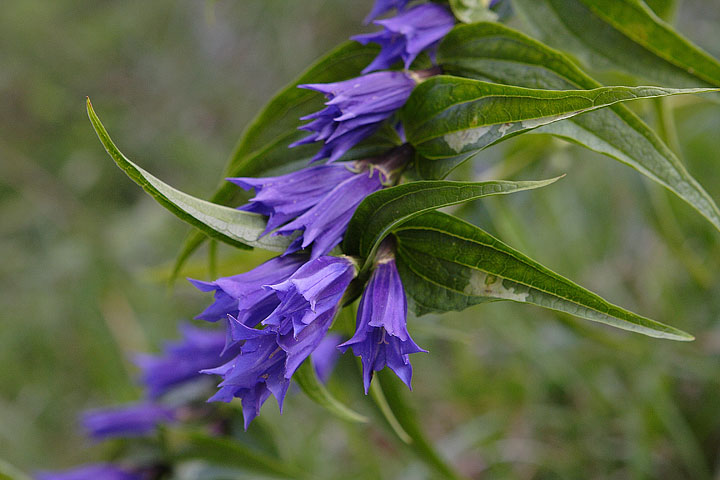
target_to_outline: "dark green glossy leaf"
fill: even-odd
[[[523,132],[621,102],[643,98],[654,98],[672,95],[710,92],[717,89],[671,89],[656,87],[602,87],[589,90],[547,90],[526,88],[486,82],[453,76],[442,75],[428,79],[416,87],[401,111],[403,122],[408,140],[423,156],[430,160],[458,157],[468,158],[484,148]]]
[[[323,108],[323,96],[313,91],[296,88],[301,83],[324,83],[344,80],[359,75],[362,69],[369,64],[379,51],[376,45],[364,46],[356,42],[345,42],[320,59],[293,82],[274,96],[246,129],[228,162],[223,177],[270,175],[291,165],[305,166],[318,150],[318,145],[304,145],[289,149],[290,144],[309,134],[297,129],[303,122],[299,118]],[[206,238],[201,232],[192,231],[186,239],[176,262],[174,276],[178,274],[183,264]],[[211,198],[211,202],[229,205],[233,203],[240,190],[234,185],[223,180]],[[379,137],[367,143],[363,152],[368,154],[393,146],[387,138]]]
[[[368,421],[366,417],[354,411],[335,398],[325,387],[319,380],[313,367],[310,361],[306,359],[293,375],[293,378],[308,397],[330,412],[337,417],[344,420],[357,423],[364,423]]]
[[[521,15],[540,35],[543,40],[556,47],[574,53],[587,65],[596,69],[619,68],[626,72],[663,85],[670,85],[675,87],[720,86],[720,63],[715,59],[674,30],[640,0],[514,0],[513,4]]]
[[[442,42],[438,51],[438,59],[448,73],[497,83],[518,85],[524,87],[554,90],[587,89],[597,88],[601,85],[584,73],[563,54],[503,25],[492,23],[458,26]],[[530,132],[552,134],[608,156],[628,165],[669,189],[696,209],[720,230],[720,211],[713,200],[688,172],[677,157],[646,124],[626,107],[619,104],[541,127]],[[422,163],[424,173],[432,177],[445,175],[454,162],[439,161]]]
[[[177,432],[174,441],[182,445],[181,450],[177,457],[181,459],[201,459],[216,465],[234,467],[244,470],[280,478],[290,478],[294,479],[306,477],[293,466],[288,465],[281,460],[264,455],[226,437],[211,437],[198,432]]]
[[[404,184],[378,191],[364,199],[355,212],[346,231],[343,249],[346,254],[357,255],[365,259],[365,268],[372,263],[375,250],[383,239],[396,227],[406,221],[425,212],[447,206],[474,200],[491,195],[500,195],[542,187],[551,184],[561,177],[540,181],[496,181],[474,182],[436,181],[421,181]]]
[[[247,248],[254,246],[274,251],[284,251],[289,243],[288,238],[268,236],[259,238],[266,227],[266,220],[263,216],[211,203],[188,195],[167,185],[129,160],[118,150],[94,111],[88,98],[87,103],[88,115],[100,140],[109,154],[120,168],[159,203],[178,217],[212,237],[240,248]]]
[[[535,305],[571,314],[578,317],[658,338],[686,341],[694,339],[690,334],[638,315],[611,304],[600,297],[544,267],[475,226],[449,215],[437,212],[430,212],[405,223],[395,230],[399,266],[407,294],[417,304],[418,312],[459,310],[473,304],[493,300],[508,300]]]

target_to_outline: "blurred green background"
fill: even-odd
[[[0,23],[0,425],[0,459],[25,470],[66,467],[100,458],[104,448],[82,438],[75,419],[82,409],[134,400],[140,396],[129,354],[157,350],[165,339],[175,338],[178,321],[190,319],[210,301],[181,281],[170,291],[165,280],[187,228],[134,185],[106,156],[85,115],[87,95],[117,143],[130,158],[172,185],[194,195],[209,196],[241,131],[267,99],[321,54],[363,27],[359,24],[372,3],[345,0],[139,1],[24,0],[4,3]],[[720,478],[720,251],[717,233],[698,214],[628,168],[587,151],[548,138],[528,136],[489,150],[464,173],[481,178],[537,179],[567,172],[565,180],[543,190],[486,200],[455,210],[540,262],[625,307],[696,334],[697,341],[685,345],[620,332],[528,306],[500,303],[475,307],[463,313],[410,319],[410,333],[430,354],[414,356],[414,392],[410,396],[435,444],[462,472],[474,478]],[[300,394],[289,397],[282,418],[272,400],[263,408],[262,423],[276,434],[279,452],[321,478],[423,478],[432,476],[379,425],[353,426],[340,423]],[[688,167],[716,200],[720,199],[720,106],[698,99],[672,101],[682,153]],[[720,4],[702,0],[684,1],[678,9],[677,28],[720,58]],[[367,411],[359,380],[340,381],[356,373],[349,357],[338,367],[352,373],[336,375],[329,386],[358,410]],[[263,254],[242,254],[220,247],[220,274],[238,273],[256,264]],[[208,279],[205,256],[201,251],[183,274]],[[652,102],[633,106],[651,123],[655,120]]]

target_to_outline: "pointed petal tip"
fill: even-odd
[[[250,418],[244,416],[244,430],[246,433],[248,429],[250,424],[251,424],[252,420],[254,420],[254,417]]]
[[[188,277],[185,279],[198,289],[205,292],[216,289],[213,283],[214,282],[209,282],[195,279]]]

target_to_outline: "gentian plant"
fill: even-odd
[[[345,421],[368,422],[367,417],[350,409],[323,386],[338,356],[350,349],[358,358],[359,395],[368,394],[387,423],[442,479],[463,477],[426,440],[387,370],[411,388],[413,354],[432,355],[411,339],[414,316],[462,310],[479,303],[503,300],[529,304],[661,339],[689,341],[692,335],[615,305],[544,266],[475,225],[438,209],[496,195],[505,195],[552,185],[558,178],[537,181],[477,180],[466,165],[482,162],[482,151],[522,134],[551,135],[615,159],[670,190],[720,230],[720,209],[662,139],[624,103],[632,100],[717,92],[720,86],[720,63],[664,23],[641,0],[563,0],[559,9],[550,0],[442,1],[376,0],[365,20],[381,30],[357,35],[322,58],[287,89],[276,95],[244,136],[226,171],[227,183],[207,202],[173,189],[125,157],[115,146],[88,100],[88,114],[98,136],[117,165],[167,209],[197,229],[186,241],[176,269],[206,240],[223,242],[242,250],[259,247],[278,255],[249,271],[226,277],[189,280],[199,291],[214,295],[205,311],[192,313],[209,327],[183,326],[181,342],[168,343],[161,355],[136,356],[148,402],[86,413],[82,422],[93,439],[139,436],[204,424],[209,437],[183,436],[182,455],[169,455],[167,443],[154,458],[117,458],[114,464],[82,467],[74,472],[38,475],[38,479],[145,478],[168,476],[179,460],[219,446],[229,431],[223,416],[224,403],[241,406],[246,431],[271,395],[281,407],[293,381],[318,404]],[[592,78],[572,58],[589,59],[608,55],[627,78],[659,86],[604,86]],[[638,61],[609,45],[590,51],[576,37],[591,34],[587,24],[632,46]],[[511,10],[540,34],[542,42],[494,20],[508,18]],[[253,457],[256,471],[271,467]],[[269,472],[293,478],[293,469]],[[276,135],[262,136],[271,124]],[[202,386],[180,396],[191,384]]]

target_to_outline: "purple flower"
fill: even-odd
[[[302,232],[289,246],[287,252],[291,253],[306,248],[313,243],[311,259],[315,259],[327,254],[340,243],[354,212],[363,199],[372,193],[381,189],[387,178],[380,169],[369,168],[363,172],[357,174],[339,184],[329,192],[315,205],[309,210],[291,222],[285,225],[275,233],[282,235],[291,235],[298,231]]]
[[[202,373],[221,375],[223,380],[219,385],[219,391],[208,400],[228,402],[235,398],[241,398],[245,429],[258,414],[261,407],[271,394],[275,396],[281,411],[286,393],[293,373],[322,340],[330,326],[335,311],[320,315],[297,336],[290,332],[282,336],[270,327],[261,330],[249,328],[236,320],[233,324],[233,339],[238,342],[244,341],[240,354],[223,366],[205,371]]]
[[[337,334],[328,334],[323,339],[311,355],[311,361],[317,375],[321,382],[326,383],[339,357],[339,352],[337,347],[340,342],[340,336]]]
[[[99,464],[89,464],[61,472],[39,472],[35,474],[35,480],[141,480],[141,475],[129,472],[111,464],[103,463]]]
[[[366,24],[394,8],[398,10],[402,10],[407,4],[410,0],[376,0],[372,9],[370,13],[363,22]]]
[[[382,20],[376,20],[372,23],[383,26],[384,30],[374,33],[353,36],[352,39],[364,44],[373,42],[381,45],[382,49],[379,55],[364,69],[362,73],[386,69],[392,66],[396,61],[403,60],[405,68],[408,69],[413,61],[423,50],[435,46],[454,26],[455,18],[446,7],[432,3],[418,5],[391,18]]]
[[[262,323],[271,326],[281,335],[284,335],[291,331],[297,336],[302,330],[320,316],[328,312],[335,313],[338,303],[356,272],[354,264],[346,257],[322,256],[305,264],[286,280],[274,285],[268,285],[267,288],[275,291],[280,300],[280,304],[273,313]]]
[[[392,253],[387,253],[381,255],[362,297],[358,312],[356,332],[352,338],[338,347],[344,352],[351,346],[355,355],[361,357],[365,392],[368,392],[373,372],[381,370],[386,366],[392,369],[405,384],[410,387],[412,372],[412,367],[409,361],[409,353],[426,352],[416,345],[409,336],[406,324],[407,304],[401,280]]]
[[[313,121],[299,128],[313,132],[310,136],[290,145],[291,147],[323,140],[325,144],[312,160],[312,162],[329,157],[328,163],[338,159],[357,143],[374,133],[382,122],[388,118],[406,102],[416,83],[409,75],[403,72],[379,72],[336,83],[299,85],[299,87],[315,90],[326,95],[329,100],[323,110],[301,118]]]
[[[243,342],[240,354],[228,363],[217,368],[203,371],[204,373],[221,375],[223,379],[218,392],[209,401],[227,401],[241,397],[246,428],[258,414],[261,406],[271,394],[275,396],[281,409],[290,379],[296,370],[319,345],[329,329],[343,294],[355,274],[355,267],[349,259],[334,257],[320,257],[304,265],[283,282],[265,287],[279,298],[279,304],[263,323],[266,327],[262,329],[250,328],[233,317],[229,317],[229,346]]]
[[[354,176],[353,172],[344,165],[322,165],[308,168],[277,177],[253,178],[228,178],[227,180],[246,190],[254,188],[256,193],[249,203],[238,209],[270,216],[265,233],[269,232],[292,219],[304,213],[313,206],[338,184]]]
[[[81,422],[89,436],[97,440],[115,437],[124,437],[145,436],[151,434],[159,424],[173,421],[175,417],[172,410],[155,404],[143,403],[111,408],[86,411],[81,417]]]
[[[279,335],[277,340],[278,344],[286,353],[287,357],[285,365],[285,378],[290,379],[297,369],[316,349],[326,335],[331,325],[337,310],[333,309],[317,316],[299,333],[296,335],[292,332],[283,335]]]
[[[356,208],[364,198],[393,180],[397,170],[405,164],[410,153],[408,148],[400,147],[381,157],[371,160],[356,161],[349,165],[327,165],[309,168],[280,177],[254,179],[250,178],[228,179],[244,188],[254,187],[259,193],[242,209],[265,213],[270,216],[269,223],[274,228],[292,218],[292,220],[275,231],[272,235],[293,235],[298,231],[303,232],[296,237],[287,250],[285,255],[312,246],[312,259],[327,254],[339,243]],[[209,283],[192,281],[197,287],[206,291],[216,289],[216,302],[197,318],[214,321],[228,314],[237,316],[238,312],[233,310],[238,294],[237,283],[241,281],[244,290],[249,281],[255,287],[258,283],[237,275]],[[266,316],[272,308],[272,301],[266,298],[267,308],[262,310],[257,306],[245,312],[241,321],[250,326],[256,324],[243,319]],[[293,273],[277,268],[264,269],[278,273],[275,279],[268,279],[267,283],[276,283]]]
[[[261,406],[271,394],[275,395],[281,409],[289,384],[289,379],[285,377],[286,352],[280,348],[277,342],[277,333],[269,329],[260,330],[248,327],[231,317],[229,327],[232,340],[236,342],[244,342],[241,348],[241,353],[228,363],[215,369],[204,370],[203,373],[220,375],[223,379],[219,386],[219,391],[208,401],[219,401],[228,402],[236,397],[241,399],[246,430],[250,423],[258,414]]]
[[[202,291],[215,291],[215,302],[195,318],[213,322],[231,315],[246,325],[252,327],[256,325],[274,310],[278,304],[278,299],[274,294],[263,287],[264,285],[281,281],[287,278],[299,268],[307,258],[299,255],[292,255],[283,257],[275,257],[248,272],[228,277],[223,277],[213,282],[207,282],[189,279],[192,284]]]
[[[165,347],[162,355],[156,355],[142,354],[135,357],[135,362],[142,372],[140,378],[146,388],[150,399],[156,399],[177,386],[204,378],[200,370],[213,368],[225,363],[239,353],[239,348],[232,348],[224,353],[226,338],[225,332],[197,328],[184,323],[180,328],[183,337],[182,341],[168,342]]]
[[[276,291],[281,300],[281,305],[263,322],[279,332],[278,344],[287,354],[285,377],[289,379],[300,365],[318,346],[330,327],[337,311],[343,294],[356,274],[356,266],[346,257],[338,257],[324,256],[310,261],[283,283],[268,286]]]

